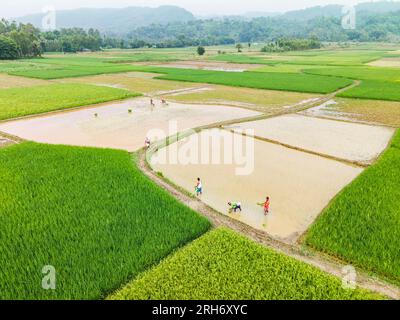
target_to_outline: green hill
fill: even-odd
[[[137,7],[130,7],[118,9],[108,8],[85,8],[70,10],[63,10],[57,11],[57,28],[67,28],[78,27],[86,29],[93,28],[97,29],[102,32],[110,34],[124,34],[136,28],[147,26],[154,24],[165,24],[173,22],[187,22],[195,19],[192,13],[182,8],[174,6],[161,6],[157,8]],[[43,14],[39,13],[15,19],[16,21],[24,23],[31,23],[40,29],[42,23]]]

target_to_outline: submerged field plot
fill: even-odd
[[[21,120],[0,124],[0,131],[8,133],[25,139],[44,143],[99,147],[121,149],[129,151],[135,151],[143,147],[146,137],[157,140],[188,129],[223,121],[244,118],[259,115],[258,112],[231,107],[227,107],[212,105],[188,105],[173,103],[162,105],[160,101],[155,101],[156,105],[152,107],[148,98],[139,98],[117,102],[112,102],[99,107],[89,108],[52,115]]]
[[[231,130],[239,130],[250,129],[254,130],[255,136],[281,143],[297,148],[353,162],[369,164],[373,162],[382,152],[387,146],[395,130],[390,128],[323,119],[313,118],[295,114],[293,115],[288,115],[257,121],[243,123],[230,127]]]
[[[189,192],[193,192],[196,178],[201,176],[204,186],[204,193],[201,197],[202,201],[224,214],[228,214],[228,202],[242,202],[243,212],[232,213],[230,216],[258,229],[263,230],[284,241],[293,242],[304,232],[333,197],[345,186],[361,173],[362,169],[331,160],[290,149],[277,145],[254,139],[254,153],[250,150],[243,154],[242,163],[238,163],[234,161],[230,164],[225,161],[225,151],[229,152],[229,146],[223,143],[241,137],[228,131],[216,129],[212,131],[204,131],[161,150],[152,158],[151,162],[154,170],[159,171],[166,177]],[[185,155],[187,150],[198,156],[187,163],[171,162],[175,155]],[[266,196],[272,197],[271,214],[264,217],[263,207],[257,204],[264,201]],[[209,133],[216,142],[205,147],[197,141],[207,141]],[[236,170],[247,166],[250,170],[244,175],[238,175]],[[213,156],[219,156],[220,162],[212,162]]]

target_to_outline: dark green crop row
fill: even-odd
[[[130,154],[120,151],[43,145],[32,143],[22,144],[0,149],[0,299],[98,299],[104,297],[165,257],[173,251],[207,231],[210,225],[208,221],[178,202],[145,177],[133,164]],[[46,276],[42,272],[43,266],[54,266],[56,273],[56,290],[46,290],[42,289],[42,279]]]

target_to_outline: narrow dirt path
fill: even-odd
[[[177,187],[166,181],[152,170],[148,164],[146,158],[146,152],[142,150],[138,152],[138,166],[144,174],[179,201],[195,211],[208,218],[214,228],[225,226],[265,246],[298,260],[314,266],[323,271],[340,278],[343,277],[343,269],[347,264],[316,252],[310,249],[300,245],[291,245],[278,240],[271,237],[266,233],[260,230],[257,230],[239,221],[231,218],[216,211],[199,200],[188,195]],[[362,288],[370,290],[384,295],[394,299],[400,299],[400,289],[397,287],[370,276],[362,271],[357,270],[357,285]]]
[[[250,136],[255,139],[284,147],[286,148],[305,153],[324,158],[332,160],[346,164],[352,166],[364,168],[367,168],[370,164],[366,162],[357,161],[353,161],[318,152],[298,147],[285,143],[275,140],[264,137],[253,135],[255,136]],[[239,134],[246,137],[250,137],[246,133],[242,132],[238,132],[233,129],[227,128],[222,129],[235,134]]]
[[[23,139],[0,131],[0,148],[3,147],[10,146],[10,145],[19,143],[23,141]]]
[[[172,95],[188,93],[195,93],[204,90],[206,90],[212,87],[212,85],[206,85],[208,84],[205,85],[188,88],[178,89],[166,91],[159,91],[151,93],[144,94],[144,96],[149,97],[158,97]]]

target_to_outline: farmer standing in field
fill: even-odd
[[[198,196],[202,195],[203,190],[202,183],[200,178],[198,178],[197,181],[195,188],[196,195]]]
[[[151,142],[149,138],[147,136],[145,140],[145,145],[146,149],[149,149],[151,144]]]
[[[266,197],[266,201],[262,203],[257,204],[260,205],[264,207],[264,215],[268,216],[267,215],[269,214],[270,208],[270,197]]]

